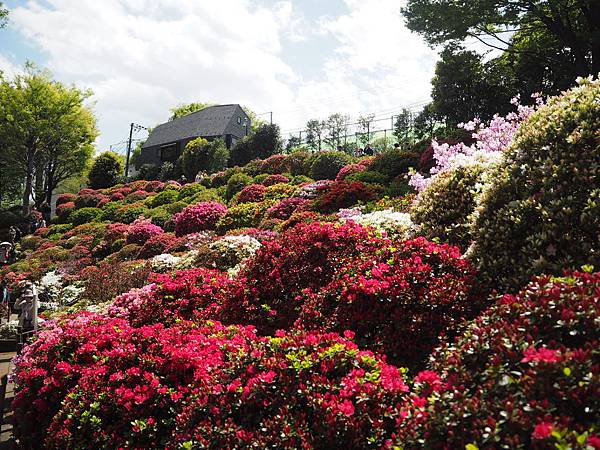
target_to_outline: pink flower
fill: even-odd
[[[338,405],[338,410],[341,412],[345,415],[349,417],[353,415],[355,411],[355,408],[351,400],[346,399]]]
[[[594,434],[591,434],[588,438],[586,444],[596,450],[600,449],[600,437]]]
[[[534,362],[541,362],[552,363],[561,361],[560,351],[548,349],[543,347],[537,350],[533,347],[529,347],[524,352],[524,358],[520,361],[525,363],[533,361]]]

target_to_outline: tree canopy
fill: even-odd
[[[401,9],[410,29],[421,34],[432,45],[455,41],[461,41],[468,37],[475,38],[489,46],[513,52],[522,52],[523,49],[514,48],[509,38],[510,34],[516,32],[530,35],[544,29],[548,36],[556,40],[562,52],[568,52],[573,58],[577,75],[597,74],[600,70],[600,3],[596,0],[548,0],[544,1],[516,0],[472,0],[467,2],[460,0],[408,0],[406,7]],[[543,49],[528,48],[528,52],[540,53]]]
[[[110,152],[106,152],[99,155],[94,161],[88,175],[90,183],[90,187],[94,189],[100,189],[109,187],[117,183],[122,174],[123,166],[120,155]]]
[[[3,2],[0,2],[0,28],[2,28],[6,25],[8,14],[8,10],[4,7]]]
[[[28,211],[35,193],[39,194],[35,199],[38,204],[45,200],[49,202],[53,192],[61,182],[71,177],[79,175],[86,169],[93,152],[92,144],[98,134],[93,113],[84,103],[91,95],[91,91],[83,91],[73,86],[67,86],[52,80],[49,73],[38,69],[31,65],[27,65],[24,73],[18,75],[12,80],[7,80],[0,74],[0,139],[3,143],[3,151],[0,155],[0,160],[7,171],[14,175],[14,179],[22,179],[22,203],[24,212]]]

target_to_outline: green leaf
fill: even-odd
[[[479,449],[476,444],[471,443],[466,445],[465,450],[479,450]]]

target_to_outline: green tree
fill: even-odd
[[[254,159],[264,159],[279,152],[282,145],[279,126],[275,124],[264,124],[259,126],[257,130],[250,135],[238,141],[231,151],[230,164],[235,165],[242,166]]]
[[[8,10],[4,7],[3,2],[0,2],[0,28],[1,28],[5,27],[7,20],[8,14]]]
[[[293,149],[298,147],[302,145],[302,141],[299,137],[293,136],[291,136],[287,139],[285,149],[288,153],[292,151]]]
[[[94,189],[100,189],[110,187],[117,183],[123,171],[123,166],[122,159],[116,154],[112,152],[104,152],[97,157],[94,161],[88,175],[90,183],[90,187]]]
[[[90,110],[82,104],[92,94],[88,91],[81,91],[75,87],[68,87],[51,79],[49,72],[41,71],[28,64],[23,75],[17,75],[11,82],[0,75],[0,142],[4,143],[0,159],[11,167],[11,172],[20,174],[23,180],[22,200],[23,212],[28,213],[35,187],[48,199],[60,182],[82,173],[91,157],[91,145],[97,134],[94,118]]]
[[[441,52],[441,59],[436,63],[435,75],[432,81],[432,108],[436,115],[444,120],[447,125],[454,126],[462,122],[467,122],[475,117],[485,120],[489,119],[496,113],[506,113],[510,107],[510,98],[515,94],[512,75],[505,76],[505,68],[494,61],[484,63],[481,56],[472,51],[466,51],[459,46],[449,45]]]
[[[226,166],[229,155],[224,143],[221,139],[217,139],[210,141],[200,137],[189,142],[186,146],[182,155],[182,166],[184,174],[189,180],[193,180],[199,171],[212,172],[221,170]]]
[[[181,104],[175,107],[170,109],[171,115],[168,121],[172,121],[176,119],[184,116],[204,109],[208,107],[214,105],[210,103],[194,102],[187,104]]]
[[[347,134],[349,120],[350,122],[349,116],[338,113],[331,114],[326,120],[325,123],[326,134],[324,139],[326,144],[331,148],[336,150],[342,146],[344,142],[344,138]]]
[[[369,114],[367,115],[363,115],[359,116],[358,121],[359,130],[358,141],[363,145],[370,143],[371,137],[371,132],[372,128],[371,125],[374,119],[375,115],[373,114]]]
[[[325,133],[325,129],[326,125],[325,122],[317,119],[312,119],[307,122],[306,127],[306,143],[312,150],[321,151]]]
[[[469,37],[477,39],[488,46],[514,52],[520,51],[512,47],[507,32],[532,33],[536,30],[543,29],[556,40],[560,48],[572,54],[576,73],[580,75],[597,74],[600,70],[600,3],[596,0],[548,0],[542,1],[520,0],[473,0],[468,2],[453,0],[408,0],[407,6],[401,10],[407,21],[408,28],[423,35],[428,42],[433,45],[454,41],[459,42]]]
[[[406,108],[403,108],[401,112],[396,116],[396,120],[394,123],[394,127],[393,134],[396,138],[399,143],[403,145],[407,145],[413,142],[414,132],[414,118],[412,112]]]

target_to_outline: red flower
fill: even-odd
[[[537,425],[536,425],[532,434],[532,438],[541,440],[546,439],[551,436],[551,434],[554,429],[554,424],[547,422],[543,422]]]
[[[537,350],[533,347],[529,347],[524,352],[524,358],[520,361],[525,363],[533,361],[534,362],[542,362],[551,363],[560,362],[561,358],[560,351],[557,350],[553,350],[543,347]]]

